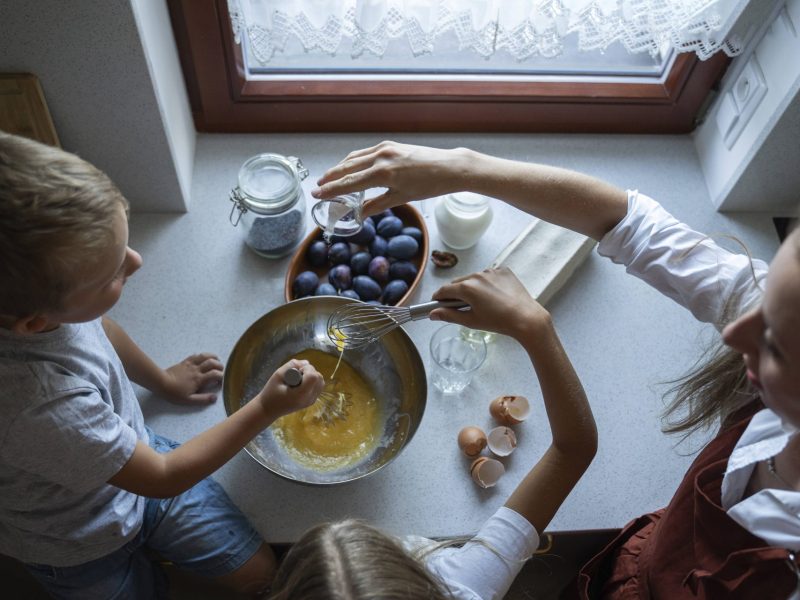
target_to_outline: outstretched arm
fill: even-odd
[[[323,377],[306,361],[292,360],[279,368],[270,378],[258,395],[221,423],[198,435],[168,453],[160,454],[143,442],[139,441],[130,460],[107,482],[134,493],[150,497],[171,497],[181,493],[212,473],[226,463],[254,437],[281,416],[311,405],[321,392],[324,382]],[[299,368],[303,373],[302,383],[297,388],[290,388],[283,381],[283,375],[289,367]]]
[[[582,386],[558,338],[548,312],[530,296],[514,274],[507,269],[485,271],[464,277],[444,286],[434,294],[434,299],[460,299],[470,304],[471,310],[437,309],[430,314],[432,319],[450,321],[478,329],[497,331],[515,338],[527,351],[539,381],[552,436],[551,445],[508,499],[506,505],[523,516],[540,532],[544,530],[591,462],[597,450],[597,432],[593,416]]]
[[[106,334],[116,351],[129,378],[136,383],[176,403],[209,403],[216,400],[216,392],[203,391],[218,384],[222,378],[223,366],[216,355],[207,353],[192,355],[175,365],[163,370],[151,360],[116,322],[104,316],[102,322]]]
[[[373,147],[352,152],[340,163],[326,172],[318,181],[318,188],[312,191],[314,198],[325,199],[341,194],[376,188],[388,188],[386,192],[370,200],[365,207],[365,214],[373,214],[404,203],[460,191],[469,191],[497,198],[542,219],[579,232],[598,240],[624,217],[627,211],[627,196],[625,191],[593,177],[565,169],[538,164],[501,159],[464,148],[438,149],[386,141]]]

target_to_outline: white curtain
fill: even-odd
[[[503,49],[520,61],[535,56],[552,57],[561,54],[564,36],[575,34],[580,50],[601,50],[618,41],[631,53],[647,51],[654,55],[670,46],[679,52],[694,51],[703,60],[720,50],[732,56],[741,50],[746,37],[773,4],[770,0],[579,0],[228,0],[232,24],[237,41],[246,33],[253,55],[263,65],[283,49],[290,38],[297,37],[305,51],[332,55],[344,53],[356,58],[367,52],[381,57],[391,39],[406,38],[414,56],[435,53],[437,36],[449,31],[457,34],[460,50],[471,50],[485,58]]]

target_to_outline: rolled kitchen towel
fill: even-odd
[[[512,270],[533,297],[544,306],[567,280],[588,255],[596,244],[594,239],[534,217],[532,222],[499,254],[492,264],[492,267],[506,266]]]

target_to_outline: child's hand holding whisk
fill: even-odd
[[[476,329],[493,331],[519,339],[531,327],[541,326],[552,327],[549,313],[537,302],[533,299],[512,271],[507,268],[489,269],[458,278],[443,286],[433,294],[433,300],[460,300],[470,305],[470,310],[460,310],[452,308],[436,308],[430,314],[430,319],[450,322]]]
[[[275,419],[285,415],[312,406],[324,388],[325,380],[309,361],[292,359],[277,369],[267,382],[257,397],[263,408]],[[301,381],[297,386],[292,386],[286,383],[285,374],[291,369],[298,369],[302,375]]]

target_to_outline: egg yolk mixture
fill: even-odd
[[[323,376],[337,371],[333,385],[326,385],[326,394],[309,407],[278,419],[272,426],[274,437],[292,459],[306,467],[320,472],[341,468],[357,462],[369,454],[379,441],[382,433],[382,420],[378,403],[370,386],[341,356],[337,357],[315,349],[308,349],[290,358],[309,361]],[[322,417],[333,410],[344,418],[326,419]],[[334,405],[326,406],[326,402]]]

